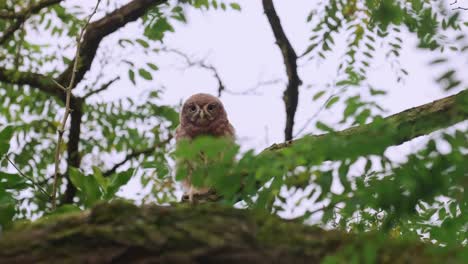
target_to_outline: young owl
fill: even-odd
[[[218,137],[227,137],[234,140],[235,134],[234,128],[230,123],[222,103],[217,97],[208,94],[201,93],[193,95],[187,99],[182,108],[180,115],[180,123],[176,131],[176,142],[185,139],[191,140],[202,135]],[[206,194],[210,192],[210,188],[203,187],[201,188],[196,188],[191,185],[191,177],[190,172],[183,182],[185,195],[192,203],[193,196]]]

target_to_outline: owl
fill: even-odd
[[[190,96],[185,102],[180,113],[180,123],[176,130],[176,141],[184,140],[191,140],[199,136],[227,137],[234,141],[235,135],[235,131],[228,119],[227,114],[221,101],[216,97],[209,94],[200,93]],[[210,193],[211,189],[207,187],[195,188],[191,183],[191,176],[189,170],[189,175],[183,180],[184,197],[192,203],[194,195],[202,195]]]

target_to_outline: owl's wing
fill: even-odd
[[[182,139],[189,139],[189,137],[187,133],[185,131],[180,124],[179,124],[177,128],[176,127],[175,136],[176,142]]]
[[[225,131],[224,132],[224,136],[231,138],[232,138],[234,141],[236,137],[235,134],[235,130],[231,123],[228,123],[228,125]]]

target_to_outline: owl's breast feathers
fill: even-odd
[[[204,135],[208,136],[221,137],[226,136],[224,137],[234,138],[235,132],[233,127],[228,120],[218,120],[207,126],[196,126],[190,123],[186,124],[180,124],[176,131],[176,140],[183,139],[193,139],[199,136]]]

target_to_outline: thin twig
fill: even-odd
[[[57,188],[59,177],[60,151],[60,147],[62,142],[66,124],[69,115],[71,111],[70,106],[70,101],[72,94],[72,89],[74,85],[75,80],[79,61],[80,59],[80,55],[79,53],[81,45],[81,41],[88,25],[89,25],[91,19],[97,11],[99,5],[102,0],[97,0],[96,5],[94,9],[87,19],[86,22],[77,38],[77,42],[76,53],[72,73],[69,84],[66,90],[65,112],[60,127],[58,131],[57,145],[55,155],[55,170],[53,187],[52,200],[52,209],[55,210],[56,206],[56,196]]]
[[[66,88],[55,80],[56,79],[51,78],[53,79],[51,79],[54,83],[55,84],[64,91],[67,92],[67,88]]]
[[[9,157],[9,154],[5,155],[5,157],[7,160],[15,169],[20,175],[30,181],[33,185],[35,187],[47,197],[50,198],[51,196],[47,193],[48,192],[44,189],[31,178],[23,173],[13,162]]]
[[[85,99],[93,95],[101,92],[107,89],[108,89],[109,86],[121,78],[119,76],[115,78],[104,84],[98,89],[89,91],[89,92],[85,94],[82,98]]]
[[[451,9],[453,10],[468,10],[468,7],[464,7],[459,6],[457,7]],[[454,0],[454,2],[450,3],[449,4],[449,5],[453,5],[458,3],[458,0]]]
[[[211,64],[206,62],[206,59],[196,60],[193,59],[188,55],[181,51],[176,49],[163,47],[159,50],[166,52],[175,54],[183,58],[188,67],[199,67],[207,70],[211,72],[218,83],[218,87],[217,91],[218,93],[218,97],[221,97],[222,93],[226,93],[232,95],[259,95],[255,93],[257,89],[263,86],[273,85],[278,83],[282,81],[281,79],[276,79],[264,81],[259,82],[251,88],[247,89],[243,91],[234,91],[227,89],[217,68]]]
[[[156,148],[159,148],[167,144],[172,140],[173,136],[171,133],[166,140],[159,142],[148,148],[139,150],[135,150],[125,156],[125,158],[120,162],[115,164],[112,168],[107,171],[103,172],[103,176],[108,177],[115,173],[119,167],[123,165],[130,160],[139,156],[145,154],[153,153]]]
[[[252,87],[242,91],[237,91],[225,90],[224,92],[231,95],[262,95],[262,93],[257,92],[258,89],[265,86],[275,85],[276,84],[281,83],[284,81],[281,79],[271,79],[273,80],[260,81],[256,84],[252,86]]]
[[[193,60],[186,54],[180,51],[175,49],[171,49],[164,47],[160,51],[168,52],[176,54],[180,56],[185,60],[188,67],[198,66],[199,67],[207,70],[211,72],[217,81],[218,83],[218,97],[221,97],[222,93],[222,92],[226,90],[226,87],[217,69],[212,65],[205,62],[205,60]]]
[[[297,138],[310,124],[313,120],[317,118],[317,117],[323,110],[331,99],[337,95],[337,93],[332,93],[327,99],[315,113],[306,121],[302,127],[298,130],[294,136],[294,138]]]

